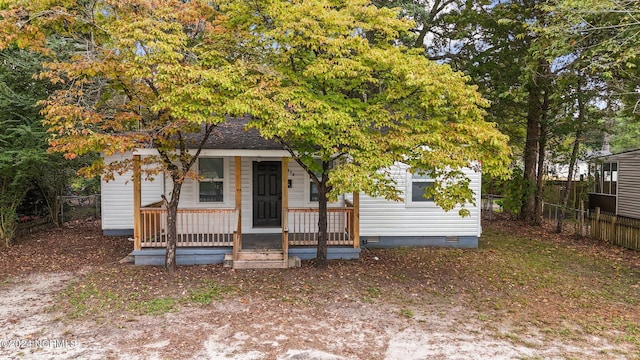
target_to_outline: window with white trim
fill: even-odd
[[[202,203],[217,202],[224,202],[224,158],[200,158],[198,161],[198,173],[200,177],[198,184],[198,201]]]
[[[433,203],[433,197],[425,197],[425,192],[428,188],[433,187],[435,181],[427,175],[421,175],[417,173],[408,173],[407,180],[407,187],[406,202],[413,205]]]
[[[311,178],[312,177],[307,174],[309,181],[308,193],[309,195],[307,199],[308,202],[317,202],[319,201],[319,197],[318,188],[316,184]],[[332,160],[329,164],[329,169],[333,169],[333,162]],[[322,174],[320,173],[315,173],[316,177],[320,178]],[[318,159],[316,159],[316,161],[321,167],[321,161]]]
[[[309,186],[309,201],[312,202],[318,202],[319,200],[319,195],[318,188],[315,182],[312,182],[314,181],[310,179]]]

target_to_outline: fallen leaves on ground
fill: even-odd
[[[102,237],[98,223],[79,223],[62,228],[43,231],[19,238],[13,247],[0,249],[0,279],[24,273],[89,269],[68,286],[58,301],[58,310],[79,317],[85,316],[102,321],[121,322],[141,314],[167,313],[193,306],[214,306],[218,298],[235,299],[238,305],[260,311],[272,308],[325,311],[345,306],[386,306],[402,317],[417,317],[431,305],[468,308],[490,321],[507,321],[526,332],[529,327],[541,328],[551,336],[565,336],[570,339],[592,335],[603,336],[640,346],[640,322],[640,256],[637,252],[566,234],[556,234],[544,227],[529,227],[509,220],[497,220],[483,225],[485,231],[478,249],[468,250],[437,248],[364,249],[358,261],[331,261],[328,270],[316,270],[314,261],[302,261],[302,267],[283,270],[234,270],[217,265],[185,266],[170,274],[161,267],[138,267],[117,262],[130,251],[132,244],[124,237]]]

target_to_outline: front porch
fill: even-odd
[[[230,262],[234,268],[287,268],[290,263],[289,258],[294,256],[303,259],[315,259],[318,236],[317,226],[319,217],[318,207],[289,207],[289,194],[288,190],[291,185],[287,175],[289,158],[282,158],[280,168],[278,207],[282,207],[277,228],[270,227],[268,232],[243,232],[243,220],[242,199],[243,189],[241,167],[241,157],[235,156],[235,208],[179,208],[177,219],[178,238],[177,243],[176,260],[179,265],[204,264]],[[139,155],[135,155],[134,182],[134,250],[133,255],[136,265],[164,265],[167,222],[167,210],[158,203],[141,206]],[[329,207],[328,212],[328,259],[358,259],[360,251],[359,222],[359,194],[353,194],[353,201],[338,207]]]

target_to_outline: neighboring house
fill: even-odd
[[[636,149],[620,153],[598,157],[593,159],[590,172],[594,182],[594,192],[589,193],[589,208],[594,211],[598,206],[601,211],[610,213],[621,216],[640,219],[640,149]]]
[[[219,263],[232,258],[234,267],[286,267],[288,255],[308,259],[316,257],[318,210],[315,186],[305,171],[277,143],[263,139],[256,130],[245,130],[246,121],[231,121],[220,125],[203,150],[195,166],[202,180],[188,180],[183,184],[179,206],[177,264]],[[399,203],[357,194],[345,194],[329,205],[328,224],[329,240],[328,259],[357,259],[361,247],[440,246],[476,248],[481,231],[479,207],[470,207],[470,215],[462,219],[456,210],[446,212],[422,196],[422,190],[432,182],[428,178],[411,174],[405,164],[397,164],[392,171],[405,200]],[[154,181],[146,181],[130,172],[108,182],[102,181],[102,227],[105,235],[133,235],[135,264],[164,264],[165,246],[166,210],[159,206],[160,196],[171,190],[170,178],[161,176]],[[480,203],[480,173],[469,169],[467,173],[476,196],[476,203]],[[107,162],[129,157],[154,155],[155,149],[140,149],[135,152],[106,158]]]
[[[553,180],[562,180],[566,181],[568,179],[569,171],[569,165],[565,164],[556,163],[552,163],[547,166],[547,173],[549,178]],[[572,177],[572,181],[583,180],[588,174],[588,161],[582,160],[577,160],[575,165]]]
[[[599,150],[597,151],[587,151],[584,155],[584,159],[576,159],[574,166],[574,172],[572,176],[572,181],[585,180],[589,175],[589,167],[593,160],[600,157],[611,155],[611,152],[603,150]],[[562,180],[566,181],[568,179],[569,169],[568,161],[559,161],[564,159],[553,158],[548,154],[547,174],[551,180]]]

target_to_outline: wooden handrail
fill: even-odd
[[[142,206],[142,208],[161,208],[164,203],[165,202],[161,200],[156,202],[155,202]]]
[[[294,246],[317,245],[318,237],[318,230],[319,210],[316,208],[289,208],[288,214],[292,221],[288,229],[290,239],[288,244]],[[354,246],[353,229],[351,225],[353,222],[354,207],[332,207],[327,209],[328,237],[327,241],[329,245],[350,246]]]
[[[233,244],[232,255],[234,261],[238,260],[238,254],[242,247],[242,240],[241,223],[240,218],[241,220],[241,209],[236,209],[235,214],[235,218],[236,228],[233,235]]]
[[[238,220],[238,212],[234,209],[182,209],[177,210],[177,225],[178,233],[177,246],[196,246],[200,247],[221,246],[233,246],[236,236]],[[167,212],[165,208],[147,208],[140,209],[141,223],[141,247],[166,247]]]
[[[233,247],[233,257],[237,258],[237,253],[242,247],[241,209],[218,209],[182,208],[177,211],[178,246],[191,246],[214,247],[220,246]],[[319,216],[318,208],[289,208],[286,216],[292,220],[283,223],[283,246],[310,246],[317,245],[318,237],[317,229]],[[328,221],[328,244],[334,246],[356,246],[357,229],[354,219],[354,207],[332,207],[327,209]],[[140,210],[141,223],[140,227],[142,247],[166,247],[166,208],[146,207]]]

